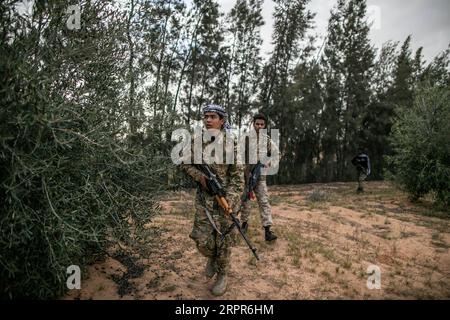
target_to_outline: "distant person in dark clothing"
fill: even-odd
[[[359,154],[352,159],[352,164],[356,167],[358,176],[358,184],[357,193],[359,193],[364,192],[363,183],[364,180],[369,176],[371,171],[370,166],[370,161],[369,157],[365,153],[361,152]]]

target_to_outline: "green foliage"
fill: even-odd
[[[364,118],[372,111],[369,107],[372,101],[371,83],[374,71],[375,51],[370,42],[369,35],[370,28],[366,18],[367,5],[365,0],[352,0],[348,1],[340,0],[330,19],[328,29],[328,40],[326,44],[322,63],[324,70],[324,110],[323,122],[324,132],[324,159],[322,163],[325,173],[324,180],[334,179],[343,180],[351,179],[354,174],[354,169],[351,164],[351,158],[357,153],[358,149],[364,147],[363,124]]]
[[[304,97],[299,97],[299,87],[306,82],[305,91],[314,90],[313,85],[310,81],[315,79],[315,73],[305,79],[298,73],[311,67],[305,60],[310,57],[312,49],[311,41],[307,41],[307,32],[311,29],[314,15],[307,7],[310,0],[298,0],[294,1],[279,0],[275,2],[274,21],[274,29],[272,37],[274,47],[270,57],[264,66],[260,83],[259,101],[258,108],[266,114],[272,127],[280,130],[280,152],[286,156],[281,158],[279,174],[268,180],[277,183],[294,183],[300,176],[305,177],[304,171],[300,169],[299,158],[303,158],[301,143],[305,135],[302,129],[304,119],[300,118],[306,110],[306,105],[298,101]],[[292,74],[300,85],[296,87],[292,80]],[[296,66],[296,61],[301,62]],[[303,44],[306,39],[307,45]]]
[[[2,21],[10,20],[1,31],[2,38],[10,40],[1,44],[0,77],[0,207],[0,297],[5,298],[52,298],[63,294],[66,289],[67,267],[74,264],[82,268],[102,256],[111,245],[119,242],[129,244],[137,237],[143,225],[151,219],[157,208],[155,197],[165,181],[164,169],[166,161],[150,142],[140,145],[128,139],[123,117],[124,109],[120,87],[122,66],[116,62],[121,60],[122,50],[115,40],[122,31],[119,10],[84,6],[85,28],[78,34],[68,32],[65,26],[65,7],[53,2],[45,7],[36,5],[31,20],[17,15],[12,7],[1,6]]]
[[[228,65],[226,80],[227,86],[225,103],[230,113],[234,116],[230,119],[235,121],[237,127],[241,128],[244,121],[245,116],[250,114],[259,80],[261,65],[260,49],[262,42],[260,31],[260,27],[264,24],[262,16],[262,0],[237,0],[229,15],[230,24],[229,31],[231,35],[231,45],[228,49],[231,60]]]
[[[394,154],[388,158],[390,171],[395,180],[409,192],[413,201],[429,193],[433,194],[438,203],[448,206],[450,201],[450,91],[448,86],[432,86],[425,82],[418,87],[413,105],[408,111],[404,108],[398,110],[398,119],[393,127],[391,142]]]

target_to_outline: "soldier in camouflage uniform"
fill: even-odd
[[[261,175],[256,184],[254,192],[259,206],[259,211],[262,224],[265,230],[265,241],[271,241],[276,240],[277,236],[270,230],[273,223],[271,209],[269,201],[269,198],[265,175]],[[258,114],[253,117],[253,126],[256,131],[259,142],[261,133],[258,130],[266,128],[267,118],[262,114]],[[250,200],[248,200],[243,202],[241,214],[242,227],[245,232],[248,228],[248,222],[250,214]],[[251,172],[256,165],[254,164],[247,164],[245,170],[245,178],[246,186],[245,190],[247,190],[248,183]],[[276,150],[276,146],[272,142],[268,136],[266,136],[268,143],[267,151],[269,155]],[[257,150],[258,161],[259,159],[259,150]],[[248,151],[248,146],[245,151]]]
[[[234,234],[228,234],[222,242],[221,237],[217,232],[212,225],[207,216],[205,210],[209,212],[213,219],[217,228],[222,234],[228,229],[231,223],[213,196],[209,195],[207,191],[207,185],[205,177],[199,169],[193,164],[183,164],[182,169],[186,171],[199,185],[196,195],[195,204],[195,216],[194,223],[190,238],[194,240],[198,249],[202,255],[209,259],[205,268],[205,275],[210,279],[217,273],[217,279],[212,289],[212,293],[217,296],[222,295],[226,292],[227,286],[227,278],[230,267],[230,263],[231,247],[234,243]],[[228,202],[236,213],[240,205],[240,198],[243,191],[244,183],[244,170],[243,165],[232,164],[210,164],[209,166],[221,182],[226,192]],[[225,132],[229,127],[227,120],[227,114],[221,106],[213,105],[208,105],[203,110],[203,121],[207,131],[220,130],[224,134],[214,137],[222,140],[227,147],[225,140]],[[203,155],[205,158],[205,147],[216,139],[207,142],[203,141]],[[234,142],[231,146],[236,158],[236,143]],[[225,154],[223,159],[225,163]]]
[[[371,171],[370,162],[369,156],[361,149],[360,149],[357,156],[355,156],[352,160],[352,164],[356,167],[357,171],[358,184],[357,193],[359,193],[364,192],[363,183],[364,180],[369,176]]]

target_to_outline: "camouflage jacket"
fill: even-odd
[[[226,143],[225,131],[218,142],[223,141],[223,146],[227,146],[233,148],[232,150],[227,150],[234,153],[234,164],[225,164],[226,156],[226,147],[223,147],[223,164],[209,164],[212,171],[216,174],[224,189],[227,195],[227,200],[236,213],[240,205],[240,198],[243,192],[245,183],[244,178],[244,165],[236,164],[237,154],[237,146],[236,139],[233,138],[233,143],[228,145]],[[182,170],[183,170],[197,182],[200,182],[200,177],[204,174],[194,165],[194,143],[195,137],[193,137],[191,142],[192,164],[180,164]],[[198,187],[196,201],[200,200],[199,193],[208,203],[217,201],[205,191]],[[202,160],[207,156],[206,147],[214,141],[204,142],[202,140]]]

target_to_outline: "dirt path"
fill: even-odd
[[[406,196],[388,183],[372,182],[367,185],[367,192],[363,195],[354,194],[355,184],[349,183],[315,184],[295,186],[276,186],[270,188],[275,233],[280,237],[274,244],[267,244],[263,239],[256,203],[253,203],[249,234],[263,260],[257,263],[243,242],[233,249],[229,289],[222,299],[424,299],[431,298],[450,299],[450,214],[435,211],[426,203],[413,205],[407,200]],[[193,212],[193,193],[179,192],[170,195],[162,201],[163,213],[146,227],[155,239],[153,243],[139,250],[140,254],[129,256],[116,256],[88,268],[88,279],[82,280],[82,290],[72,292],[65,298],[72,299],[214,299],[209,290],[214,280],[207,280],[201,273],[206,261],[196,250],[194,243],[188,237],[192,226]],[[367,285],[367,267],[375,264],[381,269],[381,290],[368,290]]]

